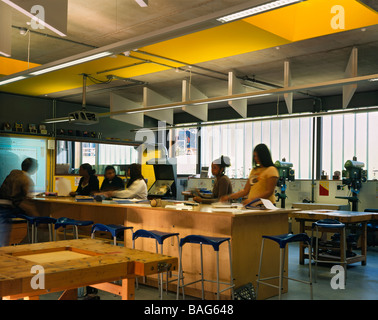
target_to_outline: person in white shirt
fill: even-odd
[[[129,170],[129,174],[130,179],[129,179],[125,190],[111,191],[103,193],[106,197],[112,197],[130,199],[136,199],[147,200],[147,196],[148,192],[146,182],[141,172],[141,164],[135,164],[130,165]]]

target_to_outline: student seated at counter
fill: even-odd
[[[212,174],[215,178],[215,181],[212,192],[212,198],[205,198],[198,196],[194,196],[193,200],[199,203],[209,204],[211,203],[218,202],[221,197],[227,195],[232,194],[232,187],[231,182],[229,178],[225,173],[225,169],[231,165],[230,158],[222,155],[219,159],[214,160],[211,165]]]
[[[146,200],[148,191],[146,182],[141,172],[141,165],[135,163],[130,165],[128,172],[129,179],[125,190],[111,191],[100,193],[108,197],[112,197],[128,199],[135,199]]]
[[[90,164],[86,163],[85,163],[80,166],[79,170],[79,174],[81,177],[78,187],[76,191],[77,192],[71,192],[70,195],[73,196],[79,195],[83,196],[87,196],[92,195],[97,192],[99,191],[99,181],[97,177],[96,175],[95,177],[95,171]]]
[[[258,144],[253,151],[253,168],[245,185],[244,189],[239,192],[221,197],[221,202],[226,202],[235,199],[244,198],[242,197],[248,196],[248,198],[242,202],[245,205],[253,201],[253,200],[261,198],[270,200],[275,205],[275,189],[279,175],[278,171],[274,165],[268,147],[264,144]]]
[[[124,190],[125,188],[124,181],[119,177],[116,174],[115,168],[112,166],[108,166],[105,168],[104,179],[104,180],[101,186],[101,191],[111,191]]]

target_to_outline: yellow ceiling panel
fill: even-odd
[[[294,42],[317,37],[365,27],[378,24],[378,16],[377,12],[355,0],[309,0],[292,6],[285,7],[281,9],[268,12],[248,18],[244,19],[244,21],[280,36]]]
[[[6,92],[37,96],[44,95],[51,93],[72,89],[81,88],[83,83],[83,79],[81,75],[82,73],[90,74],[97,79],[104,81],[107,81],[106,75],[111,74],[123,77],[134,77],[138,75],[164,70],[168,68],[149,64],[145,64],[99,74],[96,73],[106,70],[135,64],[136,60],[119,55],[115,58],[111,57],[100,59],[60,70],[35,77],[33,77],[5,85],[1,86],[1,90]],[[95,84],[88,79],[87,84],[89,86]]]
[[[28,62],[17,60],[10,58],[4,57],[0,57],[0,75],[5,75],[3,76],[10,75],[16,73],[21,72],[25,70],[39,66],[39,64],[31,63],[30,62],[28,67]]]
[[[243,21],[236,21],[234,22],[209,29],[162,42],[139,49],[141,50],[171,58],[191,64],[195,64],[250,52],[285,44],[291,41]]]

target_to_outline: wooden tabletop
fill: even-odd
[[[77,201],[72,197],[35,197],[33,200],[41,202],[60,204],[65,204],[85,206],[99,206],[119,208],[144,208],[154,210],[177,211],[178,213],[183,212],[189,212],[195,214],[206,214],[228,216],[233,217],[244,216],[254,216],[270,214],[286,214],[301,209],[287,209],[267,210],[262,210],[258,209],[254,210],[251,209],[247,210],[238,210],[231,208],[215,208],[211,205],[207,204],[202,204],[189,208],[192,210],[180,210],[166,207],[166,205],[173,205],[176,203],[167,201],[163,201],[164,205],[163,207],[153,207],[149,204],[144,203],[128,204],[106,203],[99,202],[93,201],[85,201],[83,202]]]
[[[378,219],[378,213],[363,212],[347,211],[321,210],[302,210],[300,211],[296,211],[289,213],[289,217],[306,220],[311,220],[332,219],[336,219],[344,223],[353,223],[364,222],[373,220]]]
[[[88,239],[72,240],[41,243],[26,245],[4,247],[0,248],[0,297],[26,294],[39,295],[56,291],[60,288],[77,288],[83,286],[134,277],[154,274],[160,272],[160,267],[171,265],[170,270],[177,270],[177,258],[108,244],[100,240]],[[31,279],[37,274],[30,271],[35,264],[43,267],[45,276],[45,288],[36,290],[31,287]]]

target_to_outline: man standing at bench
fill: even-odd
[[[0,188],[0,246],[7,246],[11,229],[10,220],[10,215],[13,213],[20,213],[34,216],[38,215],[36,209],[30,200],[29,195],[33,188],[33,182],[30,177],[33,174],[37,171],[37,160],[31,158],[27,158],[22,162],[21,169],[23,170],[12,170],[6,178]]]

